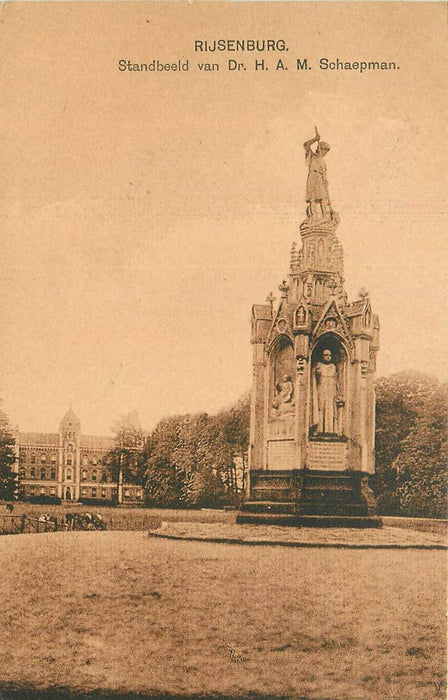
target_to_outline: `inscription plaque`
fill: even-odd
[[[268,469],[273,470],[286,470],[294,468],[295,450],[294,440],[272,440],[268,442]]]

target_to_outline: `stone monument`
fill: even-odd
[[[272,292],[265,305],[254,305],[252,311],[253,376],[249,460],[249,485],[246,500],[238,517],[238,522],[365,526],[379,526],[382,522],[374,516],[375,500],[371,486],[374,470],[375,395],[374,382],[376,356],[379,346],[379,322],[371,307],[368,293],[363,289],[355,301],[349,302],[344,287],[342,246],[336,235],[339,219],[330,202],[325,158],[331,147],[322,141],[316,129],[316,136],[304,144],[308,175],[306,187],[307,214],[300,227],[301,247],[292,244],[289,276],[279,287],[281,296],[277,307]]]

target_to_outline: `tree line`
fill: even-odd
[[[115,446],[108,456],[108,469],[117,486],[117,494],[123,481],[143,485],[146,505],[164,507],[219,507],[239,504],[245,491],[248,475],[249,421],[249,396],[245,396],[234,405],[213,415],[205,413],[167,417],[160,421],[150,435],[144,436],[135,412],[123,417],[115,427]],[[378,379],[376,385],[376,488],[379,512],[386,515],[404,515],[418,517],[446,517],[447,475],[447,418],[448,398],[447,387],[436,379],[422,374],[406,372]],[[14,439],[5,413],[0,410],[0,497],[11,501],[17,488],[14,472]]]

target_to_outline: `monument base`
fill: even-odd
[[[303,470],[273,471],[263,470],[251,472],[250,498],[246,501],[237,517],[237,522],[241,524],[267,524],[318,527],[382,527],[381,519],[375,516],[375,500],[370,482],[372,478],[364,472],[313,470]]]
[[[249,514],[242,512],[238,514],[236,521],[239,524],[272,525],[295,527],[313,527],[328,528],[332,527],[349,528],[382,528],[382,519],[374,516],[362,517],[338,516],[306,516],[284,515],[277,515],[266,513]]]

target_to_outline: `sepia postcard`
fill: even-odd
[[[258,697],[350,700],[433,699],[446,696],[446,452],[447,311],[446,306],[447,135],[446,4],[439,2],[50,1],[2,2],[0,17],[1,210],[3,258],[0,301],[0,557],[4,579],[0,612],[0,698]]]

